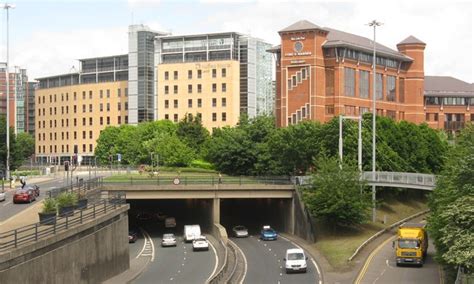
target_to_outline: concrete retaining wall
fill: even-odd
[[[2,283],[94,283],[100,283],[128,269],[129,265],[128,220],[127,211],[130,206],[124,205],[91,221],[27,246],[0,255],[0,278]]]
[[[310,242],[315,242],[315,225],[312,219],[306,209],[297,188],[293,196],[294,212],[294,230],[293,234]]]

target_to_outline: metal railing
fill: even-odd
[[[456,279],[454,283],[457,284],[474,284],[474,273],[469,273],[464,267],[460,266],[458,266],[457,274]]]
[[[91,190],[96,189],[102,186],[103,184],[103,177],[96,177],[85,181],[81,178],[76,181],[77,182],[70,185],[62,187],[52,188],[48,193],[48,197],[53,197],[51,198],[57,197],[60,193],[67,192],[78,192],[82,191],[86,193]]]
[[[434,188],[435,186],[436,179],[435,175],[429,174],[414,173],[394,172],[375,172],[375,177],[372,172],[363,172],[362,178],[366,180],[370,183],[386,183],[404,185],[419,186],[426,187],[430,187]]]
[[[114,198],[110,199],[105,199],[99,200],[91,204],[88,204],[87,208],[80,210],[75,210],[72,217],[67,216],[63,217],[55,216],[50,219],[57,218],[53,225],[41,225],[39,222],[12,230],[6,232],[0,233],[0,252],[19,247],[48,237],[67,230],[74,226],[96,218],[97,217],[126,204],[125,192],[120,194],[115,194]]]
[[[141,185],[205,185],[228,184],[237,184],[241,185],[250,184],[285,185],[291,185],[293,183],[290,177],[261,177],[243,176],[229,177],[203,176],[163,177],[155,177],[149,178],[145,177],[130,177],[122,179],[116,177],[112,177],[109,179],[105,178],[103,181],[104,184],[118,184]]]

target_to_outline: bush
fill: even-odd
[[[43,202],[43,207],[41,212],[46,214],[48,213],[52,213],[56,212],[57,208],[57,201],[53,198],[46,198]]]
[[[64,192],[60,194],[59,194],[57,198],[56,197],[58,208],[59,208],[76,205],[77,203],[77,196],[75,193],[69,192]]]
[[[191,168],[196,168],[210,170],[214,170],[214,166],[210,163],[206,161],[202,160],[193,160],[190,165]]]

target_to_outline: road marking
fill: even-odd
[[[394,235],[386,240],[381,244],[374,250],[371,252],[364,265],[357,278],[355,282],[355,284],[360,284],[373,258],[379,250],[395,237]]]
[[[207,279],[205,283],[209,283],[210,280],[216,271],[218,266],[218,256],[215,248],[209,240],[208,243],[211,247],[214,253],[215,257],[215,265],[213,271],[210,275],[208,279]]]
[[[149,261],[153,262],[155,257],[155,249],[153,241],[149,234],[142,228],[140,226],[140,230],[145,240],[142,249],[136,257],[137,258],[141,257],[142,256],[151,256],[151,260]]]
[[[322,275],[319,267],[317,263],[314,259],[315,258],[311,257],[311,261],[316,268],[318,274],[319,280],[319,284],[322,284]],[[294,242],[285,237],[284,237],[280,235],[280,237],[291,243],[300,249],[304,250],[303,249],[303,248]]]
[[[386,264],[388,268],[389,266],[389,261],[390,260],[386,259]]]
[[[2,205],[5,206],[12,203],[13,202],[9,201],[4,204]]]

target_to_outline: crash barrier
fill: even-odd
[[[282,185],[289,185],[293,183],[290,177],[283,176],[271,177],[233,176],[220,177],[214,176],[186,176],[180,177],[178,176],[174,177],[170,176],[162,177],[161,176],[155,177],[150,177],[144,176],[142,177],[125,177],[122,179],[116,179],[116,177],[111,179],[104,179],[102,183],[109,184],[118,184],[141,185],[193,185],[200,184],[207,185],[230,184],[237,184],[241,185],[246,184],[259,184]]]
[[[0,233],[0,252],[6,251],[12,249],[47,238],[58,233],[69,229],[74,226],[93,219],[126,204],[126,197],[124,192],[117,192],[108,199],[100,199],[87,205],[87,208],[79,210],[75,210],[73,216],[67,216],[63,217],[55,216],[45,221],[51,221],[52,225],[41,225],[39,222],[2,233]]]
[[[431,210],[425,210],[410,216],[399,221],[393,224],[388,227],[381,230],[362,243],[348,259],[349,262],[353,260],[362,249],[363,248],[368,244],[374,240],[381,235],[406,222],[429,212]]]

